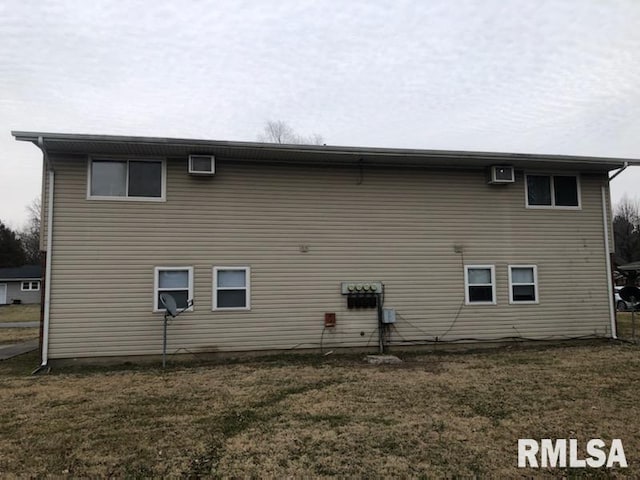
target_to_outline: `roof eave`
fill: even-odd
[[[34,281],[41,280],[41,277],[25,277],[23,278],[0,278],[0,282],[23,281]]]
[[[628,165],[640,165],[640,159],[560,155],[449,150],[432,150],[316,145],[281,144],[258,142],[207,140],[154,137],[104,135],[11,131],[17,141],[26,141],[44,145],[53,150],[55,142],[70,142],[82,144],[98,143],[103,144],[129,144],[138,147],[144,146],[189,147],[195,150],[206,148],[221,148],[239,151],[267,152],[272,155],[282,154],[303,153],[307,155],[355,156],[359,155],[380,158],[390,157],[418,160],[443,159],[452,158],[474,162],[509,163],[514,164],[530,162],[539,162],[563,165],[582,164],[601,169],[611,170]]]

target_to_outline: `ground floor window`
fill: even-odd
[[[245,266],[237,267],[230,267],[218,266],[213,268],[213,310],[250,310],[250,268]]]
[[[24,291],[39,291],[40,289],[40,281],[23,281],[21,284],[21,290]]]
[[[509,287],[510,303],[538,303],[537,267],[534,265],[509,265]]]
[[[496,304],[495,283],[495,269],[494,265],[467,265],[465,268],[465,304]]]
[[[154,292],[154,311],[164,311],[160,298],[160,294],[165,293],[169,294],[174,298],[179,309],[183,309],[187,308],[189,300],[193,300],[193,267],[155,267]]]

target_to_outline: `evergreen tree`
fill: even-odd
[[[16,267],[24,265],[26,260],[24,249],[17,234],[3,223],[0,220],[0,267]]]

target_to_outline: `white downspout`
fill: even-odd
[[[47,168],[45,170],[48,176],[47,227],[46,259],[44,311],[42,350],[41,366],[46,366],[48,362],[48,345],[50,314],[51,282],[52,248],[53,216],[54,204],[54,196],[55,174],[47,156],[42,137],[38,137],[38,145],[43,153],[45,163]]]
[[[629,166],[629,162],[625,161],[622,167],[617,171],[610,177],[608,177],[608,181],[611,182],[611,180],[612,180],[624,171]]]
[[[612,338],[617,339],[614,304],[614,295],[611,274],[610,253],[609,236],[608,221],[606,195],[606,188],[603,184],[601,188],[604,237],[606,269],[606,273],[608,289],[609,302],[610,318]]]

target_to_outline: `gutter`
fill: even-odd
[[[5,282],[10,281],[8,282],[25,281],[37,281],[41,280],[41,277],[32,277],[28,278],[0,278],[0,281]]]
[[[547,162],[570,165],[577,163],[602,167],[618,168],[625,163],[632,165],[640,165],[640,160],[624,158],[518,153],[471,151],[413,149],[398,148],[286,144],[258,142],[188,139],[178,138],[83,134],[71,134],[44,132],[11,131],[17,141],[35,142],[40,138],[46,138],[50,148],[55,151],[57,143],[62,143],[64,151],[72,143],[84,147],[84,151],[74,150],[78,153],[91,153],[98,145],[127,144],[142,147],[176,147],[216,154],[215,150],[233,150],[242,154],[249,150],[262,154],[266,152],[276,155],[281,153],[330,155],[351,157],[355,155],[376,158],[391,158],[398,161],[406,159],[428,160],[433,159],[448,160],[452,159],[469,161],[498,163]]]
[[[50,321],[51,278],[52,254],[53,213],[54,207],[54,196],[55,174],[45,149],[43,137],[39,136],[36,143],[43,153],[43,158],[45,165],[45,171],[48,177],[47,225],[47,241],[45,275],[45,286],[44,309],[41,365],[34,373],[47,366],[48,360],[49,327]]]

